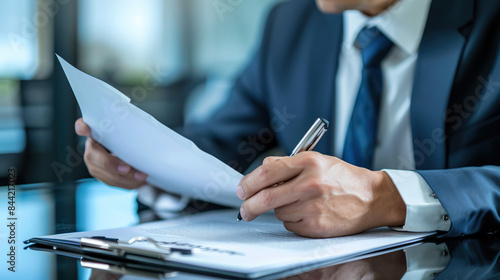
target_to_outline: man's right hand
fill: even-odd
[[[79,118],[75,123],[75,130],[78,135],[87,137],[86,141],[84,159],[90,174],[101,181],[109,185],[127,189],[134,189],[146,184],[145,180],[148,175],[136,170],[129,165],[113,155],[101,145],[93,139],[91,137],[91,132],[89,126],[83,122],[82,118]]]

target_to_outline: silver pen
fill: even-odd
[[[298,153],[305,151],[309,151],[313,149],[327,130],[329,126],[329,122],[325,119],[321,118],[318,118],[302,138],[296,146],[290,155],[290,157]],[[240,211],[237,217],[237,221],[241,221],[242,219]]]
[[[322,118],[318,118],[313,124],[294,149],[290,155],[290,157],[300,152],[312,150],[316,145],[327,130],[329,126],[329,122]]]

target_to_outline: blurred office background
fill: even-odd
[[[76,136],[73,123],[81,114],[68,82],[54,54],[58,54],[76,67],[112,85],[131,98],[132,102],[168,126],[175,127],[187,122],[204,122],[219,105],[224,102],[234,79],[255,53],[268,11],[278,0],[1,0],[0,5],[0,174],[1,186],[7,185],[8,168],[15,167],[17,188],[16,204],[20,226],[18,241],[42,235],[74,231],[93,230],[132,225],[139,221],[136,211],[136,192],[107,187],[98,181],[83,179],[89,177],[83,158],[84,139]],[[35,272],[39,279],[75,279],[76,272],[80,279],[87,279],[90,271],[77,266],[75,261],[28,251],[20,251],[18,279],[30,279]],[[7,201],[7,194],[0,189],[0,201]]]
[[[62,70],[55,58],[55,52],[78,68],[114,86],[131,98],[132,102],[168,126],[177,126],[187,122],[205,121],[219,104],[224,101],[234,79],[252,56],[258,43],[267,13],[277,0],[26,0],[5,0],[0,2],[0,177],[5,183],[8,167],[17,168],[17,184],[27,183],[72,181],[90,176],[82,160],[83,140],[74,134],[74,122],[80,114],[74,97]]]

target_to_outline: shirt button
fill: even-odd
[[[449,220],[449,216],[446,214],[444,215],[442,215],[442,220],[446,221]]]

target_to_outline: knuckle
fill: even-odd
[[[304,152],[304,164],[308,166],[315,167],[320,167],[323,161],[322,155],[320,153],[314,152],[310,151],[312,152]]]
[[[322,218],[311,218],[306,221],[306,227],[310,230],[310,234],[313,236],[319,237],[325,235],[325,233],[328,229],[326,224]]]
[[[317,202],[313,202],[309,204],[306,211],[309,215],[314,216],[318,216],[322,214],[325,209],[325,205],[322,205],[322,203]]]
[[[306,193],[314,197],[316,197],[324,195],[328,193],[329,192],[328,183],[324,181],[321,177],[310,177],[305,180],[300,184],[296,186],[296,192]]]
[[[327,192],[327,190],[324,183],[321,179],[322,178],[314,178],[312,179],[311,179],[308,185],[308,189],[316,194],[323,194]]]
[[[270,163],[272,158],[269,156],[267,157],[265,157],[263,161],[263,165],[265,165],[269,163],[269,161]]]
[[[266,164],[265,165],[261,165],[260,170],[260,174],[261,178],[265,178],[271,175],[272,173],[272,169],[270,165]]]

